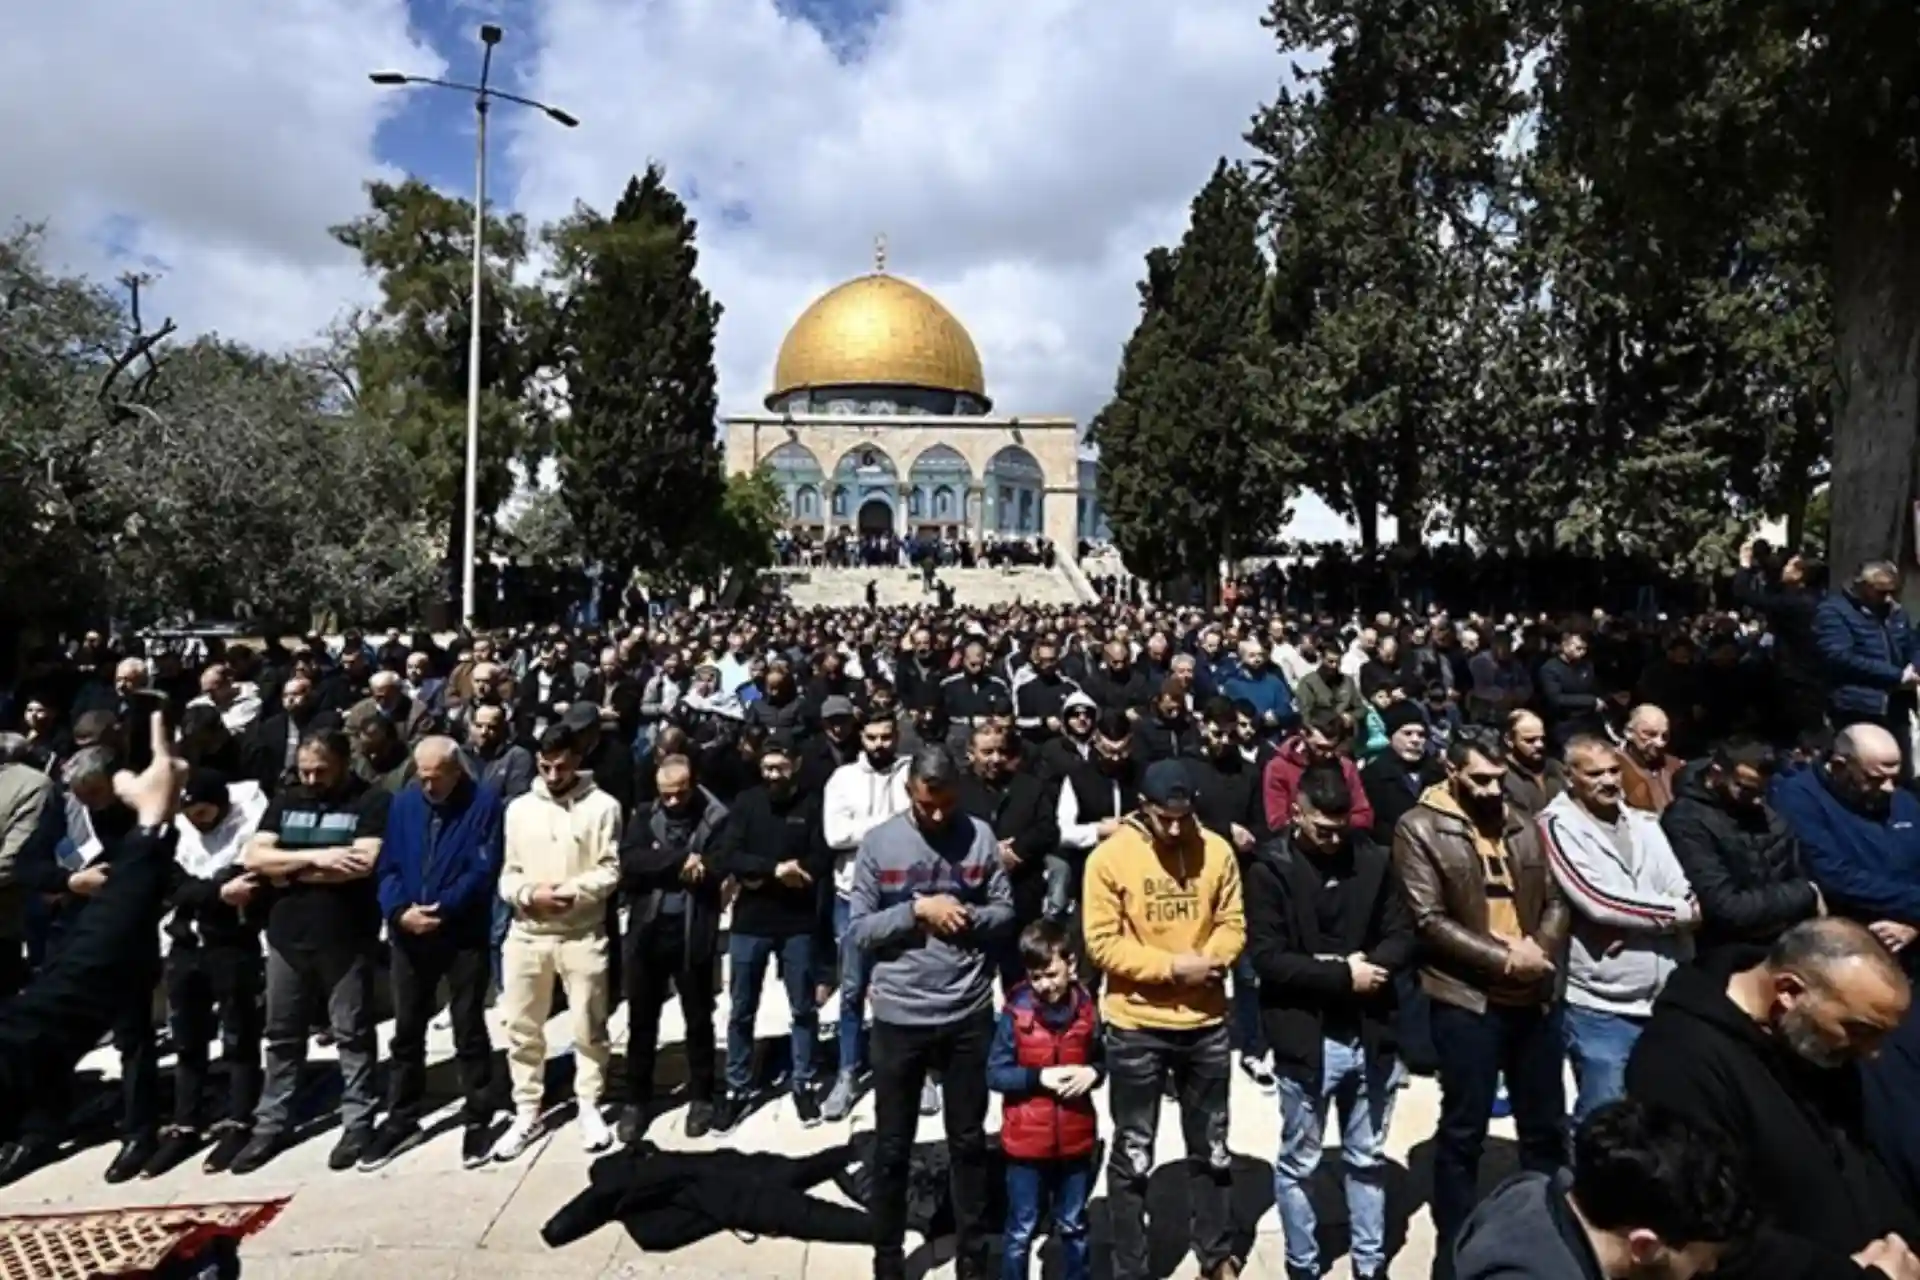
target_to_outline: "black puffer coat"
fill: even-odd
[[[1701,960],[1732,944],[1769,944],[1791,926],[1816,914],[1816,895],[1801,858],[1796,838],[1769,804],[1742,811],[1732,809],[1707,787],[1705,779],[1710,763],[1704,760],[1689,764],[1676,779],[1674,802],[1661,817],[1662,826],[1699,902],[1703,918],[1695,949]]]

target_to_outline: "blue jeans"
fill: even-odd
[[[865,1003],[870,976],[871,962],[865,951],[845,944],[850,908],[847,898],[835,897],[833,913],[834,936],[839,955],[839,1003],[837,1033],[840,1074],[858,1074],[866,1065]]]
[[[1001,1280],[1028,1280],[1031,1249],[1044,1209],[1051,1205],[1054,1238],[1060,1254],[1060,1280],[1088,1280],[1091,1273],[1086,1208],[1095,1176],[1095,1166],[1091,1159],[1031,1162],[1011,1160],[1006,1161],[1008,1214],[1004,1232]]]
[[[1607,1013],[1569,1004],[1564,1010],[1564,1033],[1566,1053],[1575,1077],[1577,1092],[1572,1119],[1576,1125],[1601,1106],[1625,1096],[1624,1077],[1628,1058],[1646,1023],[1643,1018]]]
[[[728,948],[730,1010],[727,1041],[726,1082],[729,1093],[743,1096],[752,1086],[756,1017],[768,960],[777,956],[791,1011],[792,1084],[797,1089],[812,1082],[818,1019],[811,973],[813,938],[808,934],[778,939],[732,934]]]
[[[1284,1076],[1277,1082],[1283,1134],[1275,1168],[1275,1194],[1290,1273],[1319,1275],[1318,1221],[1307,1189],[1320,1164],[1328,1114],[1336,1108],[1340,1118],[1342,1162],[1350,1228],[1352,1272],[1358,1277],[1386,1275],[1386,1159],[1384,1147],[1393,1109],[1404,1074],[1396,1057],[1370,1061],[1361,1045],[1330,1040],[1323,1043],[1323,1077],[1317,1094],[1298,1081]]]

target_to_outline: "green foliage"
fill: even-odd
[[[1741,0],[1635,0],[1605,6],[1561,0],[1272,0],[1267,21],[1283,48],[1317,50],[1251,129],[1275,272],[1264,319],[1275,373],[1275,416],[1313,487],[1373,545],[1377,512],[1395,514],[1403,544],[1446,527],[1483,545],[1513,550],[1548,545],[1651,555],[1674,570],[1707,572],[1725,564],[1754,516],[1779,511],[1795,523],[1824,474],[1834,382],[1831,244],[1818,128],[1793,87],[1807,76],[1833,75],[1803,24],[1898,24],[1886,5],[1870,19]]]
[[[386,425],[418,461],[426,479],[430,521],[445,533],[448,562],[462,564],[466,429],[468,408],[474,209],[471,202],[442,194],[416,178],[400,183],[370,182],[368,213],[331,229],[335,239],[358,253],[366,269],[380,279],[381,303],[344,324],[334,367],[362,412]],[[513,460],[532,468],[547,448],[540,396],[552,344],[546,296],[538,287],[518,280],[528,261],[529,235],[523,218],[487,217],[482,287],[479,509],[482,521],[490,519],[513,491]]]
[[[1732,505],[1803,513],[1832,439],[1837,555],[1843,562],[1895,554],[1905,539],[1920,414],[1915,351],[1920,345],[1920,218],[1911,201],[1920,125],[1920,8],[1893,0],[1845,4],[1775,4],[1754,0],[1629,0],[1610,5],[1550,4],[1542,79],[1543,149],[1553,166],[1590,192],[1623,279],[1610,292],[1700,347],[1688,432],[1708,456],[1725,457]]]
[[[1512,52],[1513,16],[1504,0],[1274,0],[1266,20],[1284,49],[1327,45],[1327,57],[1311,69],[1294,67],[1293,84],[1256,118],[1251,132],[1277,270],[1268,321],[1286,436],[1307,464],[1307,484],[1358,527],[1363,545],[1375,547],[1380,510],[1394,514],[1401,544],[1414,546],[1444,512],[1459,526],[1473,518],[1475,462],[1513,444],[1489,404],[1488,367],[1503,336],[1500,303],[1510,283],[1505,252],[1512,235],[1511,164],[1501,148],[1524,105]]]
[[[1100,448],[1098,481],[1103,509],[1122,553],[1136,572],[1163,580],[1187,573],[1209,580],[1219,559],[1277,529],[1283,521],[1295,471],[1293,457],[1275,437],[1269,413],[1273,401],[1256,323],[1267,292],[1267,269],[1257,241],[1259,206],[1245,173],[1222,161],[1194,203],[1188,230],[1177,250],[1155,249],[1147,257],[1147,277],[1141,286],[1142,319],[1126,346],[1113,399],[1094,421],[1090,437]]]
[[[584,549],[565,496],[557,490],[541,488],[534,491],[514,515],[506,532],[507,550],[512,556],[521,557],[534,564],[583,566]]]
[[[169,324],[149,332],[139,316],[137,280],[126,307],[90,281],[54,275],[40,262],[41,236],[29,228],[0,243],[0,457],[0,504],[17,534],[0,547],[0,594],[15,625],[46,626],[98,620],[103,612],[135,622],[179,614],[303,618],[316,607],[368,618],[411,607],[434,573],[428,538],[414,517],[420,501],[417,469],[381,426],[337,403],[322,372],[304,357],[271,356],[211,338],[176,345]]]
[[[724,517],[713,344],[721,309],[696,277],[695,223],[655,165],[629,183],[610,219],[584,206],[546,234],[557,258],[557,313],[569,411],[556,427],[562,492],[587,553],[624,581],[637,569],[671,581],[679,564],[722,533],[713,524]]]

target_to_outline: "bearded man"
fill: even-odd
[[[1751,1240],[1719,1261],[1719,1277],[1800,1280],[1847,1275],[1909,1280],[1920,1268],[1906,1241],[1920,1238],[1920,1214],[1865,1138],[1862,1067],[1903,1020],[1910,1002],[1910,985],[1898,962],[1869,930],[1854,922],[1828,918],[1803,922],[1786,931],[1758,963],[1730,974],[1694,965],[1674,973],[1627,1065],[1628,1097],[1690,1117],[1732,1144],[1743,1158],[1762,1224]]]

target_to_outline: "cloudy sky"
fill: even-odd
[[[1147,248],[1179,238],[1189,202],[1221,154],[1239,155],[1249,115],[1274,92],[1287,66],[1258,22],[1265,0],[262,0],[183,0],[137,7],[120,0],[64,0],[11,14],[0,62],[0,220],[48,220],[60,265],[103,275],[133,264],[160,274],[153,303],[183,324],[271,346],[303,342],[371,289],[325,228],[359,211],[366,179],[410,174],[471,194],[472,110],[452,94],[372,87],[365,72],[384,67],[462,79],[477,72],[476,24],[493,19],[508,29],[498,57],[505,87],[563,106],[583,121],[569,131],[534,113],[499,111],[489,193],[537,222],[565,213],[577,199],[608,208],[631,172],[658,158],[699,219],[703,278],[725,306],[720,352],[723,406],[751,408],[764,392],[781,334],[814,295],[870,266],[876,234],[888,237],[891,269],[938,294],[976,336],[997,406],[1011,412],[1093,415],[1110,392],[1121,345],[1136,317],[1134,286]],[[1313,502],[1292,527],[1295,536],[1332,536],[1338,523]]]

